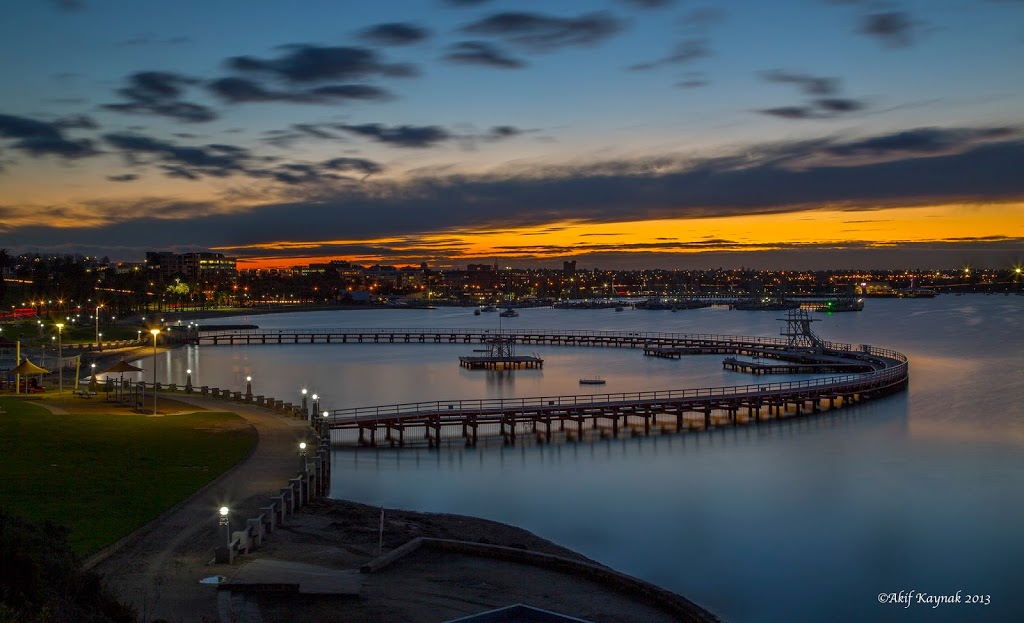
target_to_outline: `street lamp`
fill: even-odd
[[[61,337],[64,324],[62,323],[55,323],[58,330],[58,358],[59,380],[59,394],[62,394],[63,384],[62,382],[63,378],[62,343]]]
[[[299,446],[300,452],[299,471],[303,474],[307,473],[306,450],[306,442],[300,442]]]
[[[314,393],[312,396],[313,405],[312,403],[312,410],[310,419],[315,421],[315,415],[319,410],[318,395]]]
[[[101,347],[100,346],[100,334],[98,329],[99,325],[99,319],[100,309],[104,305],[97,305],[95,312],[95,328],[97,348]]]
[[[160,332],[160,329],[155,328],[150,330],[150,332],[153,336],[154,357],[153,368],[153,415],[157,415],[156,402],[156,398],[157,356],[157,337]]]
[[[251,385],[252,377],[247,375],[246,380],[246,399],[252,401],[252,390]]]
[[[230,512],[228,507],[222,506],[219,510],[219,529],[219,534],[217,550],[216,562],[221,563],[232,563],[232,558],[230,548],[231,537],[230,530]]]
[[[302,398],[301,401],[301,408],[302,414],[304,419],[308,419],[309,415],[307,399],[307,389],[303,388],[301,391]]]

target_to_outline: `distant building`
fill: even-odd
[[[227,257],[220,253],[196,252],[181,254],[170,252],[146,252],[146,265],[149,270],[158,272],[161,277],[166,278],[179,274],[185,275],[189,280],[197,281],[202,278],[206,278],[218,276],[234,276],[237,272],[237,258]]]

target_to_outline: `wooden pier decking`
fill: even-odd
[[[645,355],[677,357],[700,354],[731,354],[786,361],[773,371],[823,372],[828,370],[859,372],[808,380],[693,389],[504,399],[439,401],[332,410],[328,417],[332,444],[339,446],[437,446],[455,441],[473,447],[481,437],[493,437],[513,446],[523,436],[540,443],[681,432],[758,423],[773,419],[814,415],[904,390],[909,377],[908,359],[898,352],[866,345],[855,346],[824,341],[810,333],[809,346],[795,346],[792,333],[783,333],[791,338],[640,332],[568,331],[519,329],[496,332],[473,329],[285,329],[192,333],[191,341],[209,345],[331,343],[484,344],[498,340],[508,343],[643,349]],[[760,364],[737,362],[737,367],[753,373]],[[468,355],[461,360],[487,359]]]
[[[533,356],[515,356],[503,357],[481,356],[459,356],[460,366],[470,369],[538,369],[543,367],[543,359]]]
[[[815,363],[781,363],[777,362],[767,363],[740,360],[730,357],[723,360],[723,368],[733,371],[758,375],[771,374],[805,374],[843,372],[869,372],[874,368],[866,362],[848,363],[826,361]]]

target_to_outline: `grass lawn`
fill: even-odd
[[[34,521],[47,520],[70,527],[71,546],[84,556],[120,539],[201,487],[241,459],[256,441],[255,431],[234,413],[202,412],[154,417],[135,414],[115,415],[91,413],[56,415],[31,402],[0,398],[0,404],[8,413],[0,415],[0,506]]]

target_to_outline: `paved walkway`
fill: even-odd
[[[174,394],[174,400],[217,411],[233,411],[250,423],[258,433],[257,445],[252,455],[195,496],[129,536],[116,551],[92,567],[103,576],[105,583],[124,601],[137,609],[142,620],[164,619],[172,623],[218,619],[216,586],[199,584],[200,579],[213,574],[210,568],[217,531],[217,509],[225,505],[232,509],[232,529],[242,529],[246,518],[257,516],[260,507],[295,475],[298,465],[298,442],[314,440],[314,436],[305,422],[273,413],[268,409],[201,396]]]

